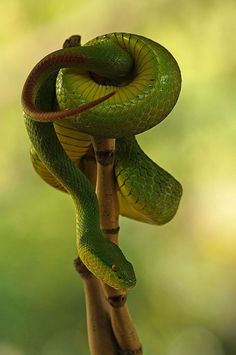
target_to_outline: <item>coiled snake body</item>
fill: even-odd
[[[117,139],[115,172],[117,191],[121,214],[147,223],[160,224],[168,222],[176,213],[182,193],[181,185],[168,173],[148,158],[139,146],[134,136],[156,125],[168,115],[177,101],[181,85],[181,77],[179,68],[174,58],[164,47],[142,36],[124,33],[112,33],[94,39],[82,47],[78,42],[73,46],[53,52],[40,61],[30,73],[23,88],[22,102],[26,126],[32,144],[31,157],[34,168],[44,180],[56,188],[69,192],[75,202],[76,210],[76,228],[78,252],[82,261],[95,276],[116,289],[127,289],[133,287],[136,281],[132,265],[127,260],[118,246],[105,239],[100,229],[98,203],[95,193],[79,167],[80,160],[86,153],[91,145],[90,136],[99,136]]]

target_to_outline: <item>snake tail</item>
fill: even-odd
[[[81,112],[92,108],[111,97],[115,94],[115,90],[106,93],[101,97],[95,99],[88,103],[80,104],[78,107],[62,111],[52,112],[44,112],[37,109],[35,104],[40,88],[45,81],[55,72],[57,73],[61,68],[81,68],[82,71],[90,72],[91,70],[94,74],[101,75],[105,75],[108,77],[118,79],[131,70],[133,61],[123,49],[112,41],[108,41],[105,45],[81,47],[83,46],[64,48],[56,51],[48,55],[39,62],[30,73],[24,85],[22,93],[22,103],[24,114],[37,121],[46,122],[50,122],[73,117],[78,117]],[[120,60],[113,60],[118,57]],[[112,51],[113,55],[109,55]]]

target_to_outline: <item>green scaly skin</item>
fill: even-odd
[[[120,138],[135,135],[145,131],[158,124],[167,116],[174,106],[178,98],[181,85],[181,74],[177,63],[171,54],[161,45],[141,36],[122,33],[114,33],[103,36],[101,36],[87,43],[83,48],[91,45],[96,46],[100,43],[105,43],[111,41],[119,46],[130,55],[132,62],[132,67],[129,62],[129,73],[118,78],[113,78],[103,75],[100,81],[98,74],[96,83],[88,73],[80,69],[64,69],[60,71],[57,80],[57,99],[61,110],[70,109],[92,101],[108,93],[117,92],[114,96],[92,109],[84,112],[77,118],[71,119],[72,126],[82,132],[92,135],[99,135],[110,138]]]
[[[165,171],[150,160],[142,151],[133,136],[154,126],[166,117],[177,101],[181,84],[181,77],[177,63],[168,51],[157,43],[137,35],[115,33],[95,38],[84,46],[63,49],[48,55],[32,70],[25,84],[22,95],[22,102],[27,130],[37,156],[34,161],[39,162],[54,176],[57,183],[70,193],[75,203],[77,226],[76,230],[78,251],[80,258],[91,272],[97,277],[114,288],[125,290],[134,286],[136,281],[132,265],[127,261],[119,247],[104,239],[99,226],[99,214],[97,198],[88,181],[71,157],[62,146],[55,131],[59,119],[72,130],[100,136],[117,138],[117,160],[115,169],[120,203],[124,200],[131,205],[131,212],[126,208],[123,214],[148,223],[163,224],[170,220],[176,212],[182,192],[181,185]],[[57,100],[60,112],[52,112],[55,94],[55,81]],[[145,191],[144,184],[152,184],[153,192],[152,196]]]
[[[117,140],[117,147],[115,173],[118,189],[118,197],[121,209],[121,214],[129,218],[135,219],[142,222],[160,225],[167,223],[173,218],[177,211],[182,194],[182,188],[180,183],[166,171],[151,160],[142,150],[134,137],[129,138],[125,138]]]
[[[91,187],[89,182],[76,165],[68,158],[57,137],[52,123],[43,123],[34,121],[28,118],[25,121],[28,134],[35,149],[46,166],[61,183],[64,187],[71,195],[74,201],[76,209],[76,224],[77,244],[79,255],[81,259],[88,269],[95,273],[94,275],[113,287],[125,290],[135,285],[135,277],[132,265],[127,261],[119,247],[104,238],[99,226],[99,215],[98,202],[95,194]],[[117,271],[113,272],[112,265],[116,265]]]

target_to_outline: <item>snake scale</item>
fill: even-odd
[[[126,258],[118,246],[105,239],[99,225],[99,209],[96,194],[80,167],[80,162],[91,146],[91,136],[116,138],[116,150],[115,175],[120,214],[143,222],[161,225],[171,220],[177,211],[183,188],[176,179],[146,156],[135,139],[135,135],[145,131],[158,124],[170,113],[178,98],[181,86],[181,74],[177,63],[171,54],[160,44],[139,35],[124,33],[112,33],[97,37],[82,46],[79,39],[70,41],[64,47],[46,56],[33,68],[26,80],[22,94],[23,113],[28,134],[32,144],[31,159],[36,172],[47,182],[60,190],[68,192],[74,201],[76,210],[76,231],[78,252],[79,256],[88,269],[99,279],[116,289],[126,290],[134,286],[136,282],[133,266]]]

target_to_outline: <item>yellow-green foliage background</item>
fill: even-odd
[[[168,118],[158,126],[138,137],[145,152],[182,182],[184,193],[179,210],[174,220],[162,227],[151,226],[121,218],[121,246],[134,264],[138,280],[137,287],[129,294],[129,305],[147,355],[236,355],[236,277],[235,273],[236,261],[236,169],[235,158],[236,126],[235,119],[236,43],[235,39],[236,15],[236,2],[232,0],[180,1],[169,0],[134,1],[76,0],[59,1],[7,0],[0,3],[0,32],[1,52],[0,56],[1,80],[0,110],[1,118],[0,161],[0,355],[88,355],[83,292],[79,276],[75,273],[72,263],[76,256],[74,210],[73,203],[69,197],[49,187],[38,178],[31,167],[28,154],[30,144],[23,123],[20,101],[21,89],[27,75],[36,62],[48,53],[61,47],[63,40],[72,34],[81,34],[84,42],[100,34],[116,31],[122,31],[141,34],[161,43],[171,51],[179,63],[183,77],[183,87],[177,106]]]

